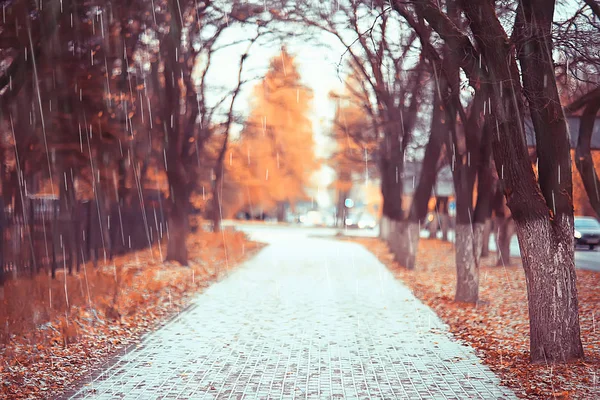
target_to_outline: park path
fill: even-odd
[[[238,399],[243,398],[296,399],[420,399],[499,399],[516,398],[507,390],[499,386],[499,380],[474,354],[472,349],[453,340],[446,327],[432,311],[424,305],[369,252],[357,244],[308,237],[281,231],[265,235],[271,243],[255,257],[195,298],[191,307],[159,330],[147,336],[138,347],[123,355],[111,366],[85,384],[71,398],[126,399]]]

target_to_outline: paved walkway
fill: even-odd
[[[482,365],[471,349],[452,340],[446,328],[433,312],[414,297],[406,287],[396,280],[375,257],[359,245],[278,233],[272,245],[195,299],[192,308],[158,331],[149,335],[137,348],[120,358],[115,364],[82,388],[73,398],[184,399],[298,398],[343,399],[463,399],[468,398],[499,399],[514,398],[513,394],[499,386],[499,381],[489,369]]]

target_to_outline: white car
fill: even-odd
[[[588,246],[590,250],[594,250],[595,246],[600,245],[600,222],[596,219],[592,217],[574,217],[574,233],[575,245],[584,245]]]
[[[358,228],[363,229],[374,229],[377,225],[377,219],[371,215],[366,213],[364,213],[359,216],[357,224]]]

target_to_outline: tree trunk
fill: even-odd
[[[455,228],[455,260],[457,272],[457,283],[455,295],[455,301],[474,303],[478,302],[479,266],[479,251],[476,245],[474,234],[474,228],[479,229],[478,234],[480,243],[483,230],[483,224],[473,224],[469,221],[469,217],[465,218],[460,215],[465,212],[460,210],[461,206],[466,209],[469,214],[471,213],[471,204],[460,205],[461,202],[457,196],[457,220]],[[472,186],[471,191],[470,195],[472,195]]]
[[[481,240],[482,232],[482,224],[477,224],[474,229],[471,224],[457,224],[455,230],[455,236],[457,280],[455,296],[455,301],[459,302],[474,303],[478,302],[479,284],[479,271],[478,264],[479,260],[475,246],[476,242],[474,235]],[[473,232],[477,229],[477,233]]]
[[[414,193],[409,214],[406,225],[406,244],[403,254],[400,254],[400,263],[409,269],[414,269],[416,265],[416,253],[420,236],[420,224],[426,219],[428,211],[428,207],[432,192],[437,176],[437,164],[440,157],[441,149],[444,139],[444,134],[448,132],[443,121],[444,113],[439,95],[434,96],[434,109],[432,114],[431,131],[428,143],[427,143],[420,173],[419,181]],[[435,236],[437,232],[437,226],[432,235]],[[430,227],[435,225],[435,218]]]
[[[167,230],[168,236],[167,252],[165,261],[176,261],[183,265],[188,265],[188,256],[186,242],[189,229],[189,206],[190,184],[183,160],[189,143],[187,139],[195,123],[195,111],[192,114],[193,119],[189,119],[184,127],[181,119],[182,90],[184,74],[187,70],[183,57],[177,55],[181,45],[182,25],[181,14],[177,11],[178,7],[173,0],[167,1],[167,7],[171,16],[168,33],[163,36],[160,42],[160,52],[164,62],[164,69],[163,74],[167,82],[161,94],[161,105],[162,117],[165,131],[166,151],[166,173],[170,190],[168,224]],[[153,78],[160,88],[158,73],[158,62],[153,67]],[[192,110],[198,110],[193,106]]]
[[[597,217],[600,218],[600,180],[596,172],[593,159],[590,151],[592,135],[597,112],[600,108],[600,96],[591,101],[585,108],[580,118],[580,126],[578,140],[575,157],[576,157],[576,166],[580,175],[591,205],[595,212]]]
[[[492,210],[492,202],[494,195],[494,180],[492,170],[492,166],[491,151],[492,153],[490,130],[488,125],[484,125],[483,135],[480,148],[480,153],[478,170],[477,175],[477,200],[474,212],[473,223],[476,226],[474,230],[477,242],[476,245],[477,257],[487,256],[489,252],[490,219]]]
[[[4,299],[3,284],[5,279],[4,270],[5,254],[5,250],[6,246],[4,233],[7,224],[7,220],[5,212],[5,207],[4,198],[0,195],[0,301]],[[3,172],[4,168],[0,167]]]
[[[89,218],[88,231],[85,239],[88,240],[89,256],[90,259],[93,263],[94,267],[98,267],[98,259],[102,256],[103,258],[110,253],[112,247],[108,233],[107,221],[108,221],[104,198],[102,189],[97,184],[94,199],[89,204]]]
[[[551,34],[555,0],[523,0],[518,9],[515,25],[518,41],[517,49],[523,77],[523,88],[528,101],[536,136],[536,150],[538,157],[538,179],[541,191],[550,212],[551,220],[547,217],[539,220],[528,218],[524,220],[513,212],[522,253],[527,280],[530,316],[530,329],[531,357],[534,362],[563,362],[584,357],[580,334],[573,239],[572,179],[569,136],[565,116],[560,102],[551,53]]]
[[[448,234],[450,227],[450,217],[447,212],[445,213],[441,213],[440,216],[440,220],[441,240],[444,241],[448,242]]]
[[[220,179],[217,179],[214,183],[212,191],[212,196],[211,212],[212,220],[213,232],[220,232],[221,226],[221,209],[222,201],[221,196],[219,190],[219,183]]]
[[[414,222],[406,221],[394,221],[394,230],[389,240],[390,247],[394,255],[395,260],[402,266],[410,270],[415,269],[416,254],[418,246],[419,236],[419,224]]]
[[[497,224],[496,238],[497,246],[497,259],[496,266],[506,266],[511,265],[510,252],[510,245],[512,237],[514,233],[514,224],[511,217],[497,216],[496,220]]]
[[[244,63],[247,57],[247,53],[251,47],[248,47],[248,49],[241,57],[238,70],[237,85],[233,93],[229,108],[223,142],[217,160],[215,168],[216,176],[215,185],[213,193],[213,231],[215,232],[219,231],[222,217],[222,190],[224,171],[224,159],[227,149],[230,129],[233,119],[233,110],[236,99],[242,84],[241,76]],[[190,120],[194,125],[198,111],[195,111]],[[191,90],[191,86],[187,89],[190,90],[189,99],[193,99]],[[258,37],[251,41],[250,46]],[[187,102],[193,104],[190,100]]]
[[[482,240],[481,249],[481,257],[488,257],[489,255],[489,243],[491,235],[492,222],[490,218],[487,218],[483,226]]]
[[[429,141],[426,146],[418,183],[411,204],[408,220],[414,223],[423,222],[427,216],[429,202],[432,192],[433,187],[436,181],[438,171],[437,166],[440,156],[442,146],[444,142],[445,135],[448,131],[444,122],[444,116],[443,105],[439,95],[435,94],[434,99]]]
[[[169,215],[168,219],[169,223],[168,230],[169,235],[167,249],[166,261],[174,261],[179,262],[182,266],[186,266],[188,263],[188,255],[186,243],[187,233],[189,230],[188,214],[183,210],[174,209]]]
[[[59,174],[60,181],[59,188],[59,205],[58,228],[59,236],[63,237],[60,242],[62,247],[59,251],[63,251],[66,258],[68,254],[69,262],[68,271],[70,276],[72,274],[73,264],[77,258],[76,238],[75,237],[77,228],[75,219],[76,203],[74,184],[73,180],[68,177],[67,168],[62,168]]]
[[[455,260],[457,272],[457,282],[455,296],[455,301],[473,303],[478,301],[479,268],[478,263],[478,250],[475,246],[475,240],[473,232],[473,210],[472,206],[474,175],[470,167],[466,164],[462,163],[454,167],[453,176],[456,198],[456,208],[457,212],[456,216],[455,237]],[[478,233],[481,237],[482,230]]]
[[[387,217],[392,221],[402,221],[403,217],[402,204],[402,195],[403,191],[402,182],[403,162],[402,153],[399,147],[399,143],[392,144],[393,140],[387,136],[383,143],[381,152],[387,156],[382,156],[380,165],[381,179],[381,189],[383,201],[383,215]]]
[[[475,222],[473,225],[473,237],[474,249],[475,261],[478,269],[479,268],[480,262],[482,255],[483,243],[484,237],[485,223]]]
[[[510,215],[506,215],[509,211],[505,205],[505,197],[504,197],[502,181],[498,180],[496,183],[495,191],[491,200],[491,207],[493,211],[494,217],[493,223],[494,239],[496,246],[496,266],[510,265],[510,254],[506,239],[509,235],[507,229]],[[510,244],[510,237],[508,237],[508,245]]]
[[[558,232],[564,236],[558,238],[556,229],[548,221],[532,220],[525,221],[517,220],[516,224],[527,281],[528,298],[530,321],[530,344],[532,361],[541,363],[552,362],[563,362],[582,358],[583,352],[580,335],[575,267],[573,257],[572,233]],[[571,223],[565,215],[564,225]]]
[[[347,197],[348,193],[342,190],[338,190],[337,212],[336,217],[336,226],[341,229],[345,228],[346,211],[345,200]],[[382,230],[380,230],[380,238],[381,234]]]
[[[384,214],[381,218],[380,227],[380,238],[386,241],[390,238],[391,226],[391,220],[387,217]]]
[[[188,255],[186,241],[189,230],[189,194],[185,183],[179,173],[170,169],[167,173],[171,189],[170,208],[168,218],[168,237],[167,252],[165,261],[176,261],[185,267],[188,263]]]
[[[278,223],[279,222],[285,222],[285,203],[283,202],[278,202],[277,205],[277,215],[276,215]]]
[[[436,211],[433,216],[433,220],[430,222],[428,232],[429,230],[429,238],[432,239],[437,239],[437,232],[441,221],[440,220],[439,215]]]
[[[436,219],[442,234],[441,241],[448,241],[448,232],[450,225],[450,218],[448,212],[448,205],[449,201],[448,197],[438,197],[436,201],[436,209],[437,211],[435,217]]]

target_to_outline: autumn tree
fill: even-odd
[[[148,111],[155,110],[154,125],[161,130],[159,136],[163,141],[164,169],[168,184],[168,215],[166,260],[187,264],[187,253],[186,240],[189,229],[190,197],[198,188],[200,169],[207,165],[199,159],[205,154],[204,149],[216,129],[212,124],[214,112],[229,96],[224,96],[218,104],[208,105],[206,92],[213,89],[207,82],[207,72],[211,66],[211,56],[217,50],[216,41],[232,23],[254,23],[254,18],[257,14],[256,7],[249,3],[235,2],[231,3],[184,1],[166,1],[158,8],[144,14],[151,20],[145,22],[151,29],[145,40],[151,44],[138,43],[140,50],[146,52],[141,65],[149,65],[149,70],[145,72],[143,89],[148,105]],[[238,73],[238,85],[231,100],[233,104],[241,83]]]
[[[308,116],[312,98],[312,91],[301,83],[301,77],[295,64],[293,56],[283,47],[280,54],[272,58],[267,72],[261,83],[254,88],[251,111],[248,117],[239,142],[236,146],[240,155],[236,161],[240,176],[246,176],[243,181],[239,181],[242,190],[248,193],[246,204],[265,209],[276,207],[278,220],[284,219],[284,205],[293,203],[304,196],[304,189],[317,166],[314,156],[314,146],[312,124]]]
[[[347,89],[345,94],[330,93],[330,97],[335,103],[336,108],[330,135],[336,145],[328,161],[336,174],[333,184],[337,194],[337,225],[343,228],[345,219],[345,200],[349,195],[353,186],[354,176],[358,174],[371,176],[375,175],[368,166],[377,166],[373,159],[376,155],[378,139],[371,119],[363,106],[368,103],[363,93],[356,89],[358,78],[354,74],[347,78],[346,85]]]
[[[495,5],[486,1],[460,1],[456,3],[467,17],[469,34],[458,26],[433,1],[411,1],[417,14],[426,21],[446,43],[453,43],[457,62],[475,89],[482,88],[491,102],[491,111],[485,114],[486,124],[491,127],[492,145],[498,175],[503,181],[504,191],[516,225],[527,282],[530,322],[531,360],[542,362],[559,362],[583,357],[579,325],[573,243],[573,216],[570,160],[566,121],[560,103],[550,50],[554,4],[553,0],[525,1],[519,3],[516,13],[513,36],[509,38],[496,12]],[[526,103],[535,128],[538,163],[538,177],[534,173],[523,137]],[[395,7],[404,7],[403,2],[395,2]],[[522,80],[518,68],[517,63],[521,64]]]

